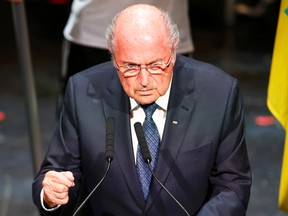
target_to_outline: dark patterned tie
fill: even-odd
[[[156,125],[152,118],[152,116],[154,112],[158,106],[155,102],[153,104],[142,106],[146,116],[143,125],[143,129],[147,143],[148,145],[152,160],[151,164],[153,171],[155,167],[157,162],[158,154],[159,150],[160,138]],[[144,162],[140,149],[139,145],[138,144],[137,156],[137,160],[136,164],[137,170],[145,200],[146,200],[149,192],[150,183],[151,179],[151,172],[149,171],[148,164]]]

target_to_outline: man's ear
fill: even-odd
[[[177,49],[180,43],[180,42],[179,38],[173,45],[172,49],[172,53],[173,57],[172,55],[172,61],[174,65],[176,60]]]
[[[177,40],[173,45],[173,51],[177,52],[176,51],[176,50],[180,44],[180,40],[178,38]]]

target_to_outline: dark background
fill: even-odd
[[[278,210],[277,203],[284,137],[284,132],[277,121],[264,127],[256,123],[258,116],[271,117],[266,105],[267,88],[269,77],[271,60],[278,17],[280,0],[268,5],[264,14],[258,17],[248,16],[235,12],[235,19],[232,26],[225,23],[225,1],[199,0],[190,0],[190,15],[193,39],[195,47],[194,58],[215,64],[239,80],[245,105],[245,111],[247,130],[247,145],[253,173],[253,183],[247,216],[282,216],[286,214]],[[16,44],[11,6],[8,1],[0,1],[0,111],[4,113],[6,118],[0,122],[0,216],[13,216],[17,215],[26,216],[37,215],[31,196],[31,184],[34,176],[32,163],[25,102],[25,92]],[[28,26],[33,67],[37,96],[42,145],[44,152],[51,137],[55,123],[55,116],[57,96],[59,88],[58,78],[60,74],[61,62],[61,55],[62,31],[69,13],[70,5],[55,5],[46,0],[27,0],[25,4]],[[252,7],[256,6],[260,1],[254,0],[240,1]]]

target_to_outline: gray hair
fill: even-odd
[[[171,47],[171,50],[175,44],[179,41],[179,31],[177,25],[173,20],[169,13],[163,10],[158,8],[161,12],[163,16],[165,24],[170,36],[169,42],[169,46]],[[115,46],[115,28],[117,20],[121,12],[120,12],[116,14],[112,20],[112,22],[108,27],[106,31],[106,42],[108,46],[108,48],[112,56],[113,57]],[[178,42],[177,46],[179,44]]]

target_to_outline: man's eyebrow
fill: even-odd
[[[152,61],[147,64],[144,65],[149,65],[160,62],[164,62],[164,60],[162,59],[157,59]],[[126,64],[140,65],[142,64],[131,61],[123,61],[123,64],[128,65]]]

